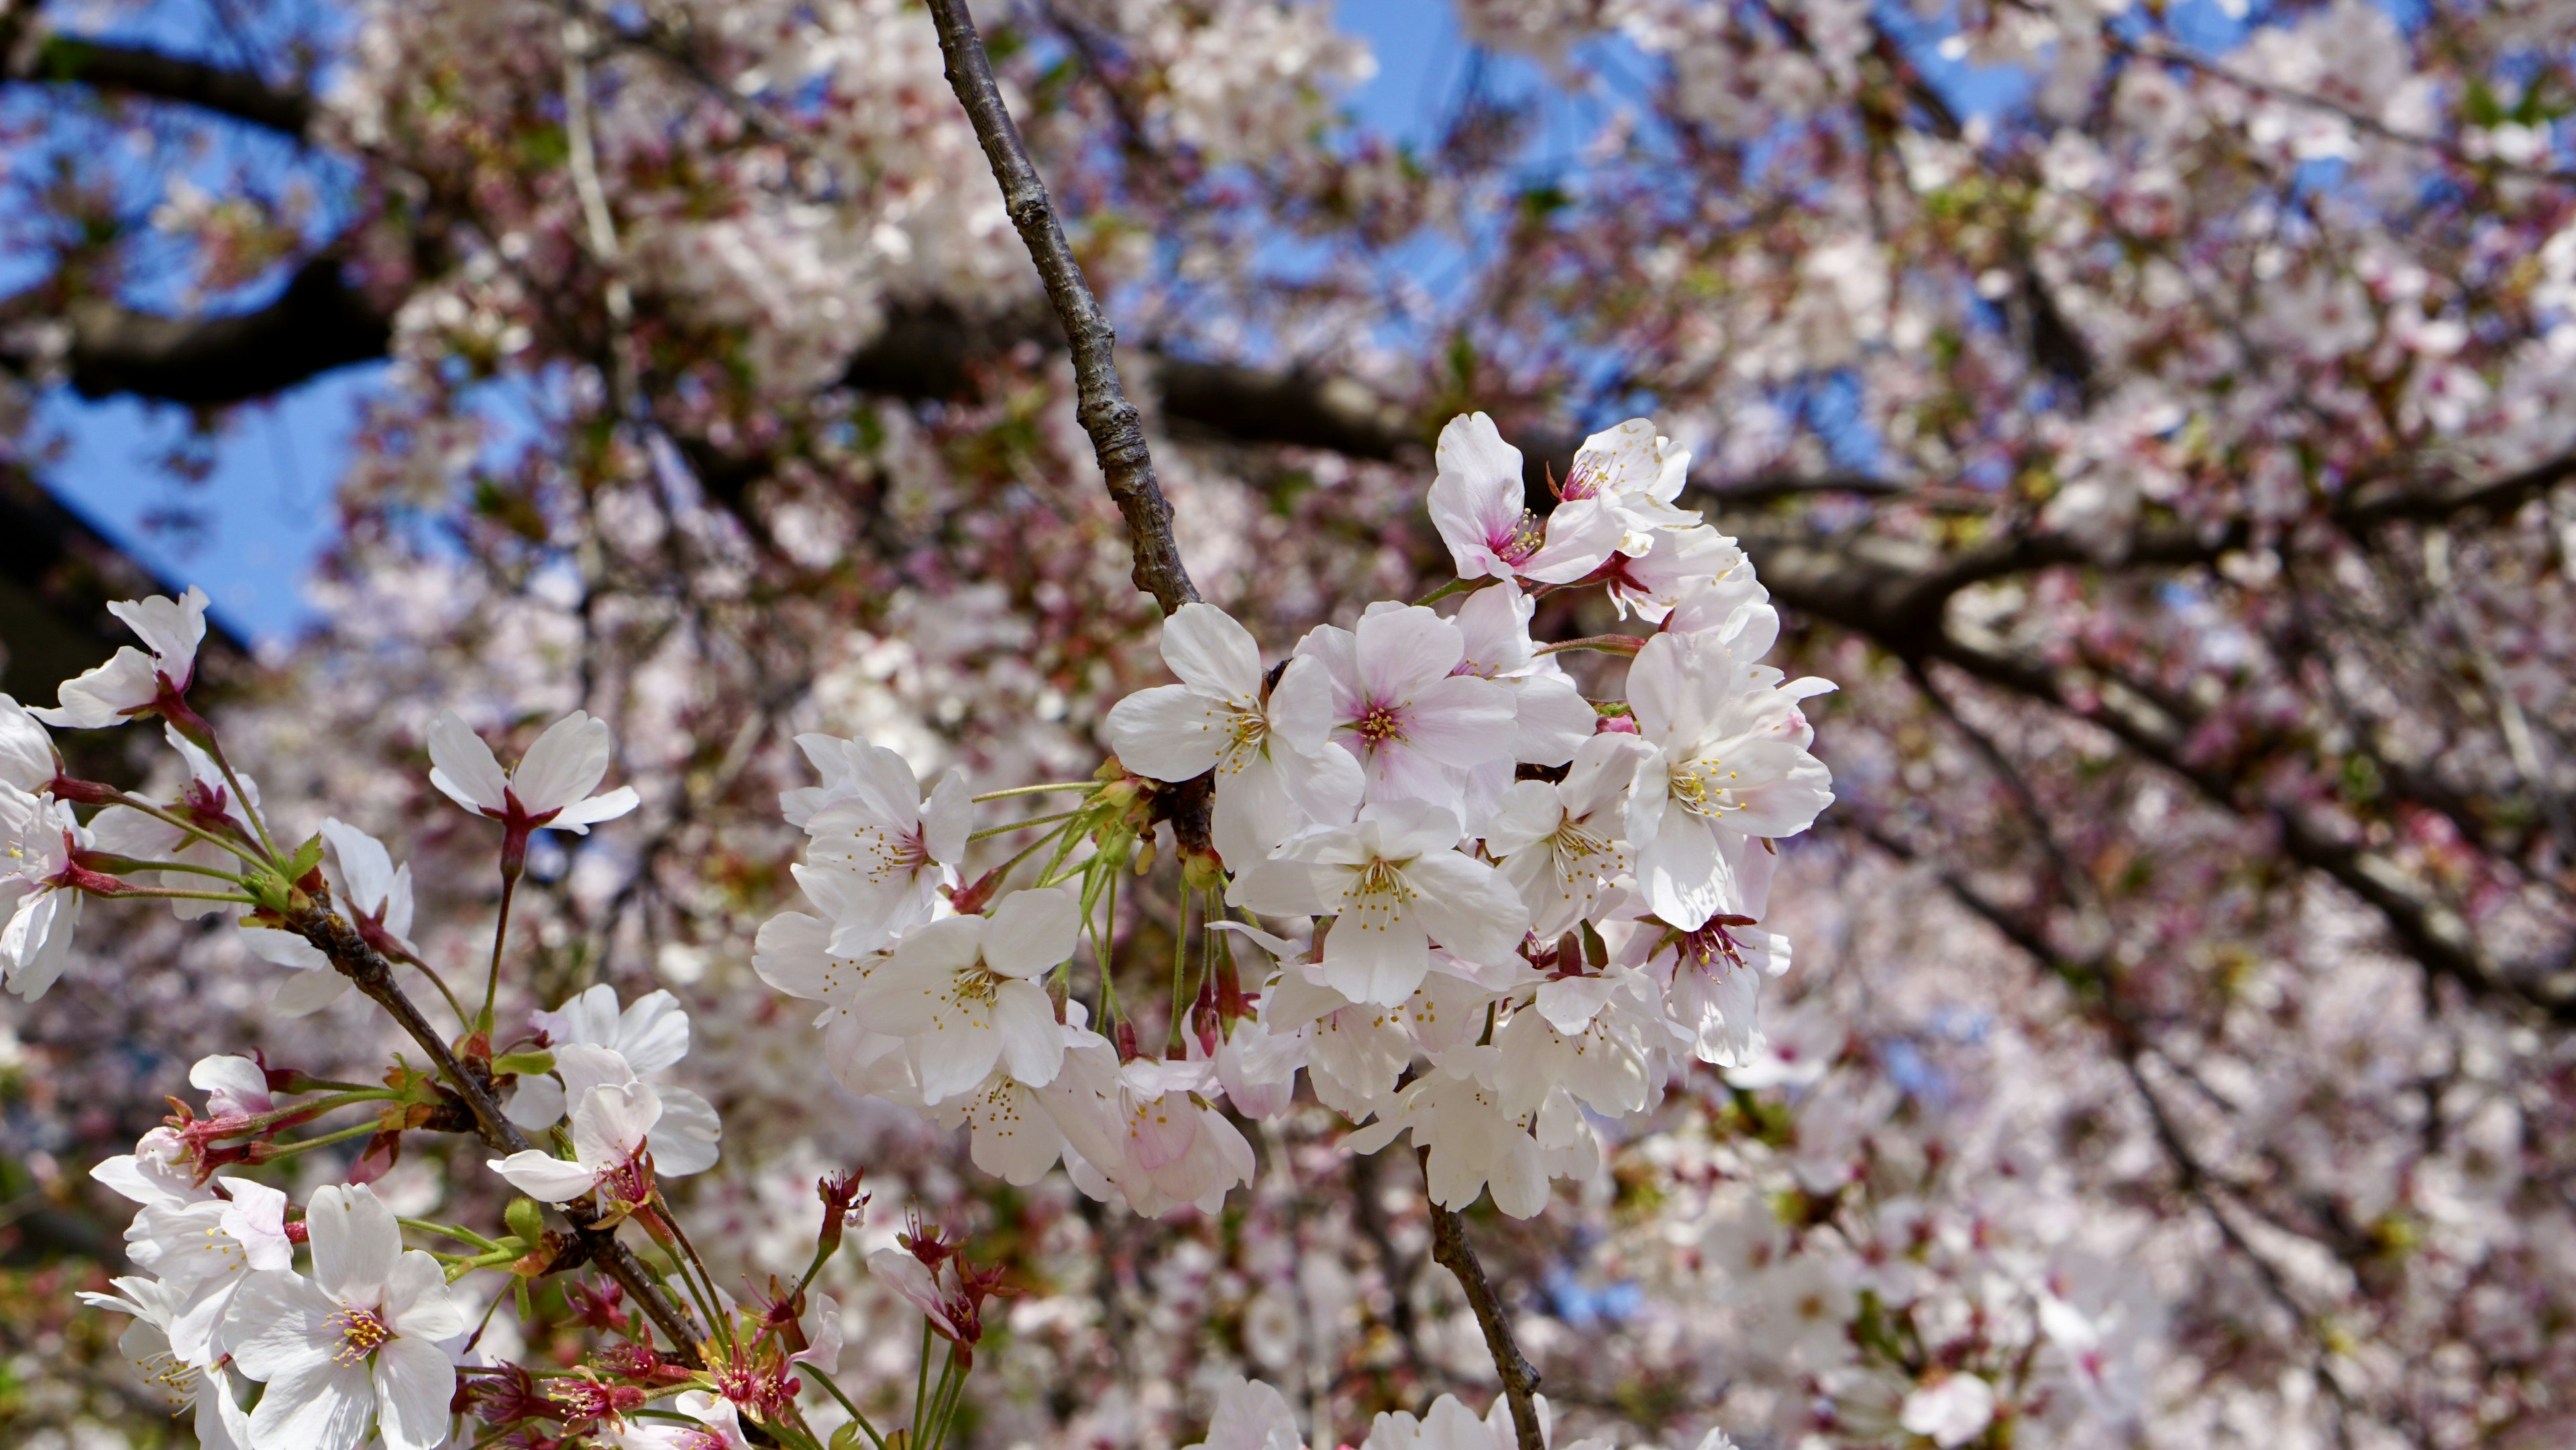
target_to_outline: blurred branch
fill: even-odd
[[[34,5],[13,5],[0,13],[0,80],[21,83],[82,85],[106,93],[191,106],[244,121],[298,140],[305,139],[315,112],[314,98],[301,87],[280,87],[257,75],[143,47],[50,34],[30,39],[28,32],[39,23]]]

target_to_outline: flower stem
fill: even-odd
[[[1177,893],[1177,911],[1173,929],[1174,947],[1169,1028],[1167,1035],[1167,1056],[1177,1056],[1183,1052],[1183,1030],[1187,1007],[1185,992],[1189,922],[1190,892],[1185,883]]]
[[[156,819],[200,841],[214,845],[235,855],[249,865],[265,868],[269,865],[241,844],[209,832],[192,822],[150,802],[130,795],[120,794],[113,802]]]
[[[1097,780],[1044,783],[1003,789],[977,794],[970,797],[971,802],[981,803],[1008,798],[1066,791],[1089,791],[1097,789],[1102,783]]]
[[[989,827],[972,832],[968,838],[969,843],[1036,826],[1065,821],[1080,813],[1079,809],[1022,821]]]
[[[486,1253],[498,1251],[501,1245],[462,1226],[442,1224],[418,1218],[398,1217],[397,1221],[401,1226],[422,1232],[435,1234],[469,1244]]]
[[[112,893],[100,893],[118,899],[204,900],[251,906],[260,904],[255,898],[243,893],[200,891],[172,888],[129,887]]]
[[[843,1408],[878,1450],[883,1450],[885,1439],[850,1398],[838,1386],[830,1376],[811,1363],[803,1367],[805,1373],[810,1373]]]
[[[382,1123],[370,1121],[329,1133],[277,1145],[266,1155],[266,1161],[274,1161],[310,1150],[382,1131]]]
[[[480,1013],[466,1024],[469,1030],[491,1031],[498,976],[519,873],[505,870],[503,874],[503,888],[487,976],[486,991]]]
[[[242,816],[251,826],[268,858],[268,865],[283,868],[286,860],[278,851],[260,815],[229,762],[219,743],[208,728],[207,749],[230,788],[232,801],[238,805]]]
[[[1536,655],[1548,655],[1565,651],[1588,650],[1634,657],[1642,648],[1645,641],[1634,636],[1615,634],[1604,634],[1548,644],[1538,647],[1532,652]]]

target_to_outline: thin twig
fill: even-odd
[[[1113,355],[1115,335],[1072,254],[1046,190],[1001,97],[965,0],[929,0],[951,85],[968,116],[1002,190],[1007,211],[1031,255],[1066,334],[1076,375],[1079,419],[1091,439],[1110,494],[1127,522],[1133,546],[1135,584],[1153,596],[1166,616],[1200,597],[1189,577],[1172,534],[1170,509],[1159,487],[1135,407],[1126,397]]]

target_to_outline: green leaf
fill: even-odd
[[[286,875],[289,881],[300,881],[319,865],[323,851],[323,839],[317,834],[300,845],[288,864]]]

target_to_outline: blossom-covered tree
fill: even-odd
[[[1423,142],[1375,135],[1343,110],[1371,59],[1322,7],[1273,0],[979,5],[998,88],[958,87],[921,6],[439,1],[178,9],[0,8],[15,284],[0,313],[6,383],[223,410],[352,360],[391,359],[359,426],[312,638],[220,702],[196,679],[188,601],[135,610],[138,648],[0,727],[10,985],[7,1138],[17,1232],[116,1266],[84,1169],[137,1208],[134,1268],[192,1211],[313,1292],[360,1284],[252,1206],[383,1199],[486,1317],[463,1361],[483,1435],[719,1444],[871,1418],[979,1440],[1443,1444],[1545,1434],[1665,1443],[2558,1443],[2571,1364],[2568,575],[2571,19],[2552,8],[1461,1],[1480,56]],[[247,1366],[180,1349],[210,1269],[118,1286],[146,1372],[210,1434],[261,1433]],[[257,1052],[266,1102],[212,1068],[213,1099],[154,1122],[189,1061]],[[576,1216],[508,1208],[518,1153],[560,1191]],[[349,1298],[342,1347],[428,1338]],[[689,1013],[685,1058],[636,1021],[655,990]],[[12,404],[13,466],[45,457],[40,425]],[[1074,944],[1029,927],[1069,896]],[[82,1310],[75,1345],[126,1331]]]

